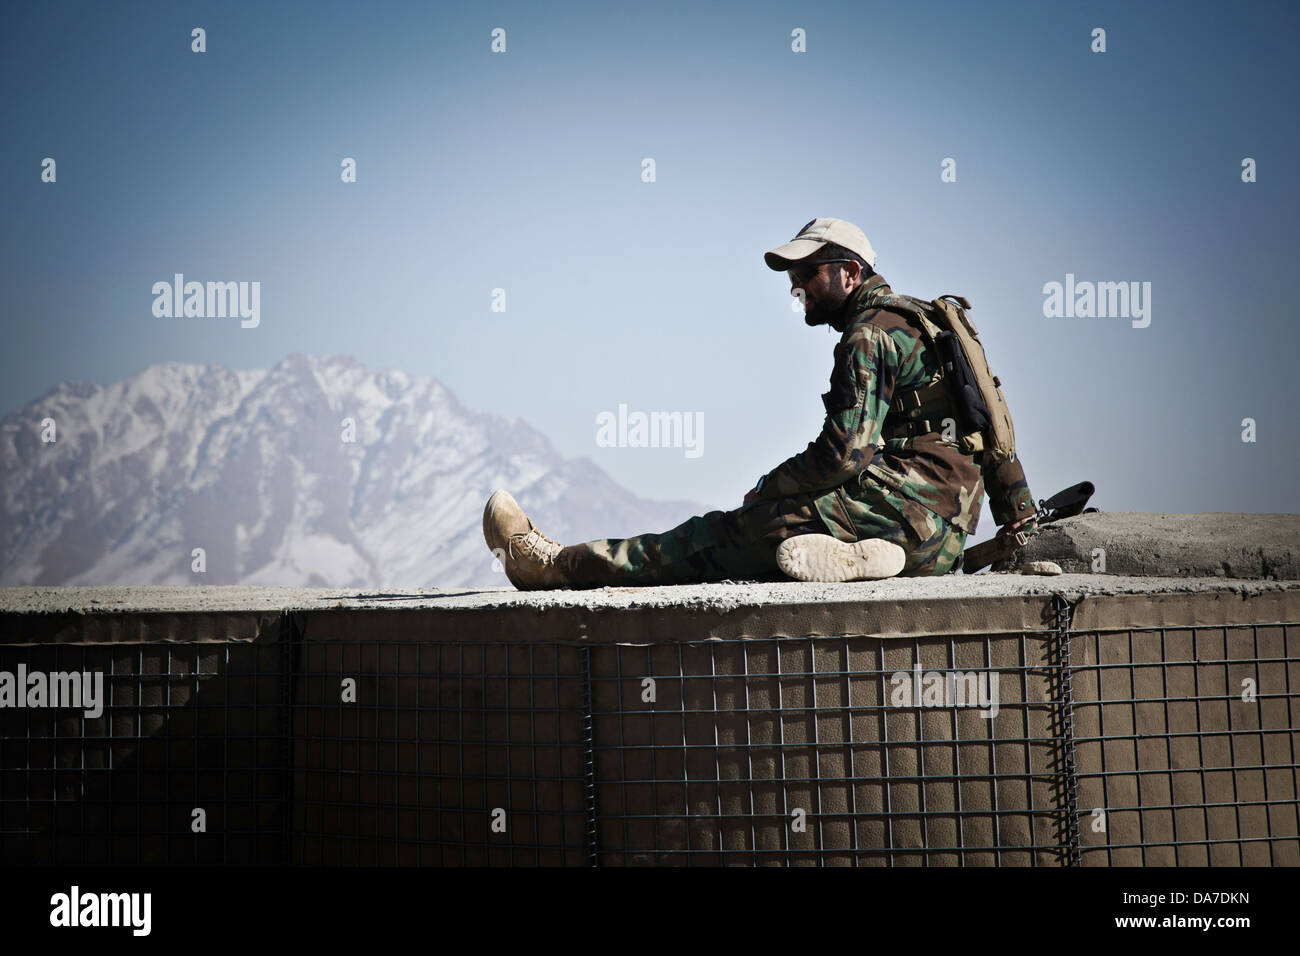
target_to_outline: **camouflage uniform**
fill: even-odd
[[[907,554],[903,576],[938,575],[953,570],[968,535],[976,529],[984,490],[978,454],[972,456],[942,437],[942,419],[953,414],[943,386],[934,386],[939,365],[912,318],[889,307],[892,293],[884,278],[875,274],[852,291],[831,325],[843,335],[836,346],[830,390],[822,396],[827,415],[819,438],[765,476],[758,500],[735,509],[699,515],[664,533],[591,541],[562,549],[558,561],[573,587],[702,582],[730,579],[788,580],[776,567],[775,552],[780,540],[797,534],[826,533],[846,542],[880,537],[900,545]],[[922,405],[918,395],[926,395],[925,418],[904,424],[908,405]]]

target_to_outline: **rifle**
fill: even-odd
[[[1042,525],[1087,512],[1097,512],[1096,508],[1084,508],[1096,490],[1091,482],[1086,481],[1065,489],[1050,498],[1039,501],[1035,515],[1003,527],[994,538],[965,550],[962,556],[961,565],[965,573],[972,574],[998,561],[1012,558],[1016,553]],[[1027,527],[1027,531],[1020,528]]]

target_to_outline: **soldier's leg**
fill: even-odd
[[[918,544],[908,557],[901,576],[935,576],[952,572],[963,552],[967,535],[935,514],[936,527],[931,536]]]
[[[918,576],[941,575],[951,571],[962,553],[966,534],[932,511],[873,481],[865,480],[859,484],[851,482],[820,502],[820,512],[829,531],[841,540],[850,541],[879,538],[893,542],[904,549],[907,558],[900,576]]]
[[[691,518],[669,531],[620,539],[599,539],[563,548],[557,560],[571,587],[672,584],[732,580],[789,580],[776,568],[775,551],[780,541],[795,534],[826,533],[817,511],[817,496],[803,495],[773,500],[760,500],[730,511],[715,511]]]

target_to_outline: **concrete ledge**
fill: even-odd
[[[1116,575],[1173,576],[1292,580],[1300,578],[1300,514],[1243,514],[1229,513],[1165,514],[1116,512],[1086,514],[1045,525],[1024,549],[1022,559],[1055,561],[1066,572],[1088,573],[1093,570],[1093,551],[1100,548],[1105,552],[1105,572]]]
[[[1210,626],[1247,621],[1300,621],[1300,581],[1253,581],[1070,574],[1053,577],[988,574],[841,584],[720,584],[649,588],[608,588],[584,591],[519,592],[511,588],[447,591],[432,589],[386,594],[328,589],[221,587],[61,588],[0,588],[0,644],[228,641],[275,639],[282,613],[294,613],[297,627],[313,640],[507,641],[511,642],[642,643],[722,639],[827,636],[893,637],[1005,633],[1050,628],[1056,594],[1075,604],[1075,629],[1121,630],[1147,626]]]

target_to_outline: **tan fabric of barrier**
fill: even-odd
[[[303,864],[504,865],[1064,865],[1070,863],[1070,782],[1075,783],[1078,860],[1085,865],[1300,865],[1300,814],[1296,763],[1300,676],[1300,588],[1071,595],[1072,734],[1066,734],[1060,639],[1052,594],[700,610],[696,608],[312,609],[285,618],[272,610],[7,616],[0,654],[48,669],[101,669],[116,677],[112,710],[97,722],[56,711],[0,710],[5,737],[27,740],[26,777],[6,771],[6,794],[64,794],[6,822],[5,858],[35,862],[189,860],[208,847],[225,861],[271,861],[287,845],[290,859]],[[191,807],[206,807],[212,841],[195,841],[189,831]],[[970,682],[940,687],[925,675],[959,673]],[[299,642],[287,672],[284,636]],[[285,845],[278,821],[291,812]]]
[[[910,610],[912,636],[817,638],[817,630],[853,629],[845,607],[805,624],[801,638],[698,641],[673,640],[666,621],[623,613],[622,643],[609,643],[611,627],[588,625],[598,862],[603,865],[746,864],[1068,864],[1068,788],[1060,684],[1047,603],[1027,598],[992,607],[890,606],[867,608],[868,626],[892,632]],[[1292,709],[1300,686],[1298,629],[1250,624],[1297,620],[1295,593],[1108,596],[1079,602],[1071,641],[1080,848],[1083,864],[1299,863]],[[580,766],[583,756],[581,643],[550,649],[543,668],[525,660],[527,646],[450,646],[415,663],[401,643],[449,636],[450,621],[420,622],[396,611],[377,621],[366,612],[336,611],[306,615],[306,637],[341,657],[317,657],[307,671],[381,673],[365,698],[391,702],[392,714],[442,706],[403,753],[388,747],[393,726],[358,709],[299,695],[299,720],[356,739],[356,751],[305,753],[297,830],[328,834],[346,862],[382,862],[366,845],[394,832],[422,848],[397,847],[406,862],[584,864],[585,805]],[[919,663],[921,671],[998,674],[998,712],[989,720],[971,706],[896,706],[889,694]],[[437,792],[393,792],[383,780],[419,760],[415,777],[437,776]],[[790,630],[782,608],[772,622],[709,620],[711,635],[739,627],[752,635]],[[377,808],[337,824],[326,821],[332,800]],[[589,620],[553,610],[545,628],[551,636]],[[329,790],[336,759],[363,773]],[[557,777],[537,788],[509,784],[515,775],[549,774]],[[1252,702],[1228,699],[1253,674],[1259,696]],[[377,650],[350,643],[364,626],[369,640],[395,642]],[[993,621],[1006,629],[967,634],[974,623]],[[492,812],[503,811],[507,832],[491,831]],[[1165,625],[1165,655],[1150,657],[1160,634]],[[958,634],[930,635],[945,624]],[[310,817],[313,800],[327,809]]]

